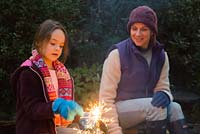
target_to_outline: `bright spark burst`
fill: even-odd
[[[76,134],[105,134],[105,132],[101,131],[102,124],[105,128],[103,129],[107,128],[106,124],[108,123],[106,122],[111,122],[112,120],[113,119],[108,119],[102,118],[102,114],[105,112],[107,112],[112,109],[110,108],[105,108],[105,104],[103,102],[101,103],[98,102],[98,103],[89,104],[89,107],[87,108],[85,114],[84,112],[84,116],[80,118],[80,123],[83,127],[83,130],[81,130]]]

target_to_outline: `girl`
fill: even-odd
[[[55,126],[66,126],[71,123],[74,118],[74,116],[78,115],[82,116],[83,112],[82,107],[77,104],[74,100],[73,92],[73,81],[68,71],[65,67],[63,63],[58,60],[59,58],[64,62],[68,53],[68,40],[67,33],[64,28],[59,22],[51,20],[45,20],[40,26],[38,30],[35,35],[35,39],[33,44],[34,48],[32,52],[32,56],[24,62],[21,65],[14,73],[11,78],[11,82],[16,98],[16,134],[55,134],[56,132]]]
[[[105,106],[113,109],[104,114],[105,118],[113,117],[113,121],[108,124],[108,130],[109,134],[125,134],[129,128],[134,127],[143,122],[145,122],[149,134],[166,134],[166,120],[168,115],[170,123],[170,134],[187,134],[187,131],[185,127],[184,118],[180,105],[174,102],[172,102],[173,98],[170,91],[168,74],[169,72],[169,65],[167,53],[164,50],[163,46],[156,40],[157,28],[157,17],[155,12],[150,8],[146,6],[139,6],[132,11],[130,15],[127,27],[130,36],[131,37],[114,45],[109,51],[109,53],[104,63],[100,87],[100,101],[104,102]]]

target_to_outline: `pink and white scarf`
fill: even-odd
[[[34,50],[32,51],[32,55],[30,59],[34,64],[38,67],[42,74],[46,85],[49,97],[50,100],[52,101],[56,99],[57,97],[66,99],[67,100],[72,100],[73,98],[73,93],[72,95],[73,87],[73,83],[68,71],[64,65],[59,61],[57,60],[53,62],[53,66],[56,72],[57,77],[58,81],[58,97],[57,94],[57,89],[55,89],[53,84],[49,70],[47,66],[42,58],[37,52],[38,51]]]

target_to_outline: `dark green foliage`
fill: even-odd
[[[175,84],[177,89],[194,90],[192,91],[198,92],[199,87],[198,83],[200,82],[199,79],[200,73],[199,69],[200,63],[199,57],[200,59],[200,50],[199,52],[200,44],[200,30],[199,32],[200,26],[200,22],[199,24],[200,18],[200,1],[196,0],[181,0],[174,2],[171,9],[165,10],[165,12],[159,12],[160,19],[163,20],[160,24],[162,31],[160,31],[161,36],[160,39],[162,42],[163,40],[166,45],[167,51],[169,55],[170,59],[171,70],[170,77],[173,84]]]
[[[94,64],[90,67],[88,67],[85,65],[82,67],[78,67],[70,70],[70,72],[75,81],[75,100],[79,102],[82,106],[86,107],[92,102],[98,101],[98,95],[100,80],[101,75],[102,65],[98,64]]]

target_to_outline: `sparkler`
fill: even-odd
[[[103,101],[102,103],[89,104],[89,107],[85,110],[88,112],[84,112],[84,113],[83,117],[80,117],[80,121],[79,121],[82,127],[81,129],[83,130],[78,131],[78,133],[76,134],[106,134],[107,132],[107,125],[106,127],[107,122],[111,122],[113,118],[109,119],[102,118],[102,114],[105,112],[107,112],[112,109],[110,108],[105,108]]]
[[[58,134],[94,134],[107,134],[107,123],[109,123],[113,121],[113,119],[109,117],[109,119],[105,118],[107,117],[102,117],[102,114],[107,112],[111,110],[111,108],[106,108],[104,103],[103,102],[101,103],[95,102],[97,103],[90,103],[87,109],[86,108],[84,114],[82,117],[76,116],[73,123],[69,126],[67,128],[63,127],[58,128],[57,131]]]

